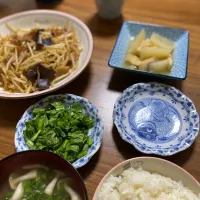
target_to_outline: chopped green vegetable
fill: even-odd
[[[44,193],[45,189],[49,183],[55,176],[55,175],[52,170],[50,173],[48,171],[41,169],[37,169],[37,173],[38,175],[35,179],[24,181],[22,182],[24,189],[24,194],[22,199],[25,200],[69,200],[71,199],[69,194],[68,194],[64,188],[64,184],[60,184],[60,186],[59,187],[55,187],[53,194],[50,196]],[[14,192],[13,191],[11,192],[7,192],[7,194],[5,196],[4,200],[8,200],[12,197]]]
[[[5,198],[3,199],[8,200],[13,196],[14,192],[12,191],[13,192],[8,192],[5,197]]]
[[[26,128],[24,131],[24,136],[26,143],[30,149],[40,149],[56,153],[60,155],[72,163],[87,154],[88,150],[92,144],[92,139],[87,135],[90,128],[94,127],[94,121],[87,116],[83,111],[82,107],[78,103],[74,102],[71,106],[67,106],[61,101],[55,101],[57,102],[52,102],[45,108],[35,108],[31,111],[34,118],[26,123]]]

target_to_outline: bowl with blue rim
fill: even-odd
[[[87,164],[92,157],[99,149],[102,143],[102,139],[104,130],[104,126],[101,118],[97,109],[90,101],[85,98],[71,94],[62,94],[56,95],[49,96],[41,100],[28,108],[18,122],[16,127],[15,136],[15,147],[17,152],[25,151],[30,149],[45,150],[56,153],[60,155],[70,162],[71,162],[74,168],[79,168]],[[50,137],[56,137],[51,140],[58,141],[59,146],[54,142],[52,148],[51,144],[46,142],[42,144],[42,134],[49,134],[50,131],[52,133],[48,136]],[[34,113],[34,109],[45,109],[45,114],[43,115],[39,115],[35,117]],[[64,106],[63,114],[56,114],[57,110],[63,109],[61,104],[61,108],[55,106],[57,102],[61,102]],[[33,132],[31,132],[32,126],[28,131],[31,131],[24,133],[30,124],[29,122],[34,123],[33,127],[35,128]],[[92,119],[92,125],[88,128],[82,123],[86,121],[90,124]],[[51,112],[55,112],[55,119],[49,118]],[[45,119],[40,132],[40,120],[44,120],[44,115],[45,115]],[[61,115],[64,123],[57,121],[56,121]],[[75,156],[77,158],[72,162],[70,161],[71,156]],[[73,105],[78,107],[78,111],[74,111]],[[34,131],[38,133],[39,136],[33,135]],[[54,106],[53,110],[47,111]],[[71,119],[77,120],[72,122]],[[32,148],[31,144],[35,144]],[[79,112],[81,113],[79,119]],[[34,122],[38,119],[37,123]],[[64,115],[70,115],[70,117]],[[55,124],[53,121],[51,120],[55,120]],[[68,121],[65,124],[65,120]],[[59,122],[61,125],[57,125]],[[59,149],[60,146],[63,149]],[[61,151],[64,154],[60,154]],[[75,117],[75,112],[77,112]],[[49,138],[50,142],[51,138]],[[65,110],[70,109],[72,110]]]
[[[136,73],[150,76],[154,76],[162,78],[171,79],[182,80],[186,79],[187,75],[188,62],[189,42],[189,32],[186,30],[179,29],[150,24],[148,24],[137,22],[125,21],[122,26],[109,60],[108,65],[116,69],[123,70]],[[172,57],[173,62],[172,69],[166,72],[158,72],[156,73],[152,71],[145,70],[141,70],[134,66],[132,67],[127,67],[125,59],[129,45],[131,39],[136,37],[140,32],[141,30],[145,30],[146,34],[146,39],[149,39],[153,33],[155,33],[172,41],[175,43],[175,49],[173,50]]]
[[[123,92],[116,101],[114,106],[113,117],[114,123],[122,139],[129,143],[141,152],[148,154],[155,154],[163,156],[169,156],[189,148],[195,140],[198,135],[199,129],[199,116],[192,101],[179,90],[170,86],[154,82],[152,83],[139,83],[131,86],[125,90]]]

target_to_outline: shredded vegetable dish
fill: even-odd
[[[35,91],[45,90],[71,74],[77,67],[81,50],[81,46],[76,36],[74,28],[68,26],[62,27],[54,26],[43,29],[38,25],[34,28],[30,30],[22,29],[17,29],[7,24],[7,26],[11,31],[11,33],[5,37],[1,36],[0,41],[0,86],[6,91],[13,93],[31,93]]]

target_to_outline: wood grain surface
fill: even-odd
[[[144,155],[122,140],[113,124],[112,115],[114,103],[117,97],[129,86],[135,83],[142,82],[155,81],[165,83],[174,86],[179,89],[189,97],[195,104],[199,113],[200,111],[200,8],[200,0],[194,0],[126,0],[123,10],[122,16],[118,19],[110,21],[104,20],[98,17],[94,0],[64,0],[60,5],[48,7],[51,9],[62,11],[73,15],[79,18],[88,25],[93,35],[94,41],[94,49],[91,61],[86,70],[75,80],[64,88],[55,92],[55,94],[64,93],[71,93],[88,98],[99,110],[105,126],[105,130],[103,139],[103,143],[100,149],[86,166],[80,169],[79,171],[85,182],[88,191],[89,199],[91,199],[100,181],[107,172],[115,165],[124,160],[135,157]],[[156,24],[189,30],[190,34],[189,64],[188,73],[188,78],[184,81],[169,81],[156,78],[151,78],[115,70],[107,66],[108,60],[122,24],[124,20],[129,20]],[[14,137],[16,124],[27,107],[40,99],[40,97],[26,100],[6,100],[0,99],[0,159],[1,159],[15,152],[14,143]],[[177,164],[185,169],[195,177],[200,182],[200,138],[198,137],[195,142],[189,149],[170,157],[164,158]],[[17,9],[12,3],[16,4],[16,0],[7,0],[2,4],[0,0],[0,17],[23,10],[39,8],[45,8],[41,5],[36,5],[34,1],[29,0],[27,5],[27,0],[17,0]],[[7,6],[5,2],[9,2]]]

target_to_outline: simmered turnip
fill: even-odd
[[[175,47],[175,42],[173,42],[173,41],[166,38],[158,34],[154,33],[151,35],[150,41],[155,45],[155,46],[168,49],[173,50]]]
[[[158,61],[156,62],[150,63],[148,67],[148,71],[153,72],[159,73],[163,72],[168,71],[169,66],[170,64],[169,59],[165,59],[165,60]]]
[[[129,45],[128,52],[129,53],[135,54],[137,50],[137,49],[140,45],[143,40],[145,40],[146,36],[145,30],[143,28],[140,33],[132,40],[131,40]]]
[[[140,52],[140,59],[142,60],[147,59],[153,57],[155,57],[159,59],[167,58],[170,55],[171,51],[170,49],[161,48],[155,47],[144,47]]]

